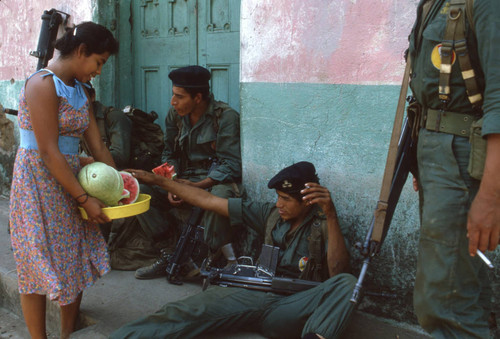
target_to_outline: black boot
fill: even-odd
[[[168,254],[166,250],[167,249],[163,249],[159,252],[161,252],[160,257],[151,265],[137,269],[135,273],[135,278],[140,279],[152,279],[166,276],[166,270],[168,263]]]

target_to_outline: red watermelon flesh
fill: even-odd
[[[120,204],[125,205],[135,203],[139,195],[140,189],[139,183],[135,177],[133,177],[131,173],[123,171],[121,171],[119,172],[123,180],[124,184],[124,194],[126,190],[129,194],[129,196],[125,196],[124,198],[120,200]]]
[[[175,171],[175,169],[173,165],[169,165],[167,162],[151,170],[156,174],[170,179],[175,179],[175,178],[177,175]]]

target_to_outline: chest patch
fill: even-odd
[[[431,61],[434,67],[440,70],[441,66],[441,49],[442,45],[441,43],[437,45],[436,45],[432,51],[431,56]],[[456,57],[455,52],[452,50],[451,64],[453,65],[455,63]]]
[[[301,258],[300,259],[298,265],[299,266],[299,270],[302,272],[304,270],[308,260],[308,257],[303,257]]]

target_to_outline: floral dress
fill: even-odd
[[[35,147],[23,147],[22,141],[16,156],[10,198],[10,212],[11,240],[17,268],[19,292],[23,294],[48,294],[51,300],[57,300],[60,305],[66,305],[74,302],[79,294],[87,287],[91,285],[101,276],[109,271],[109,260],[105,243],[98,225],[83,220],[78,210],[76,201],[56,180],[50,173],[40,156],[35,142]],[[66,154],[61,150],[65,145],[63,140],[81,136],[89,125],[88,102],[81,83],[77,81],[74,87],[68,86],[50,71],[44,70],[43,77],[52,75],[59,100],[59,147],[76,176],[80,168],[78,153]],[[33,133],[24,88],[21,90],[18,117],[19,128],[28,133]]]

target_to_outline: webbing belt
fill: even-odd
[[[478,119],[473,115],[432,109],[428,109],[424,112],[425,120],[424,126],[427,130],[451,134],[464,137],[469,137],[470,133],[470,129],[473,122]]]

